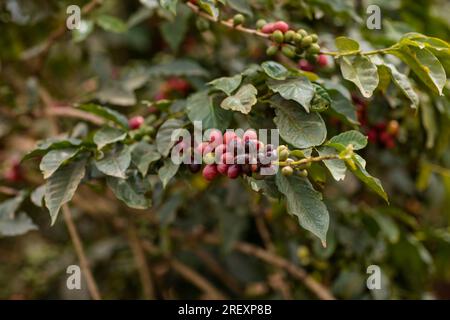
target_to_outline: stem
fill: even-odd
[[[332,56],[338,58],[338,57],[356,55],[362,55],[366,56],[370,55],[383,54],[388,52],[388,51],[396,49],[396,45],[390,47],[367,51],[356,50],[352,51],[345,52],[325,51],[321,51],[320,54]]]
[[[87,257],[74,222],[72,218],[71,213],[69,206],[66,203],[62,208],[64,219],[68,228],[69,234],[73,243],[76,253],[79,259],[81,268],[85,276],[89,292],[91,296],[94,300],[102,300],[96,283],[91,271]]]
[[[288,162],[286,161],[274,162],[274,164],[281,166],[297,166],[305,164],[312,162],[318,162],[326,160],[329,160],[340,159],[339,155],[323,155],[325,156],[310,157],[301,159],[297,161]]]

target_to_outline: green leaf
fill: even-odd
[[[274,79],[278,80],[282,80],[287,79],[285,78],[289,76],[289,71],[282,65],[276,62],[272,61],[266,61],[261,64],[261,66],[266,74],[271,78]]]
[[[250,17],[254,16],[253,15],[253,13],[248,1],[246,0],[227,0],[228,5],[233,9],[239,12],[247,15]]]
[[[378,225],[379,227],[381,232],[388,241],[392,243],[396,243],[399,240],[400,236],[400,231],[395,223],[393,219],[385,214],[382,214],[375,210],[370,210],[369,212]]]
[[[130,207],[136,209],[148,209],[151,205],[151,199],[145,195],[150,189],[149,184],[144,181],[136,176],[132,176],[127,179],[116,178],[109,176],[107,178],[107,185],[113,192],[118,199],[122,201]]]
[[[370,59],[364,56],[347,57],[345,56],[340,58],[340,65],[342,74],[345,79],[350,81],[354,83],[359,89],[364,97],[368,98],[372,96],[374,90],[377,88],[379,80],[377,69],[374,63],[372,63]]]
[[[150,164],[160,159],[161,155],[157,151],[155,146],[144,141],[140,141],[139,143],[135,144],[132,148],[131,155],[132,161],[136,166],[141,174],[146,177]]]
[[[337,159],[333,159],[331,160],[324,160],[323,162],[330,172],[333,177],[336,181],[343,180],[344,180],[346,172],[347,169],[344,161],[342,160]],[[319,155],[319,156],[334,155],[338,155],[338,152],[333,148],[325,146],[324,146],[317,148]]]
[[[22,235],[28,232],[33,230],[37,230],[38,228],[28,216],[25,212],[19,212],[14,218],[10,219],[0,219],[0,236],[15,236]]]
[[[271,99],[270,103],[275,106],[275,111],[276,115],[274,121],[280,132],[280,136],[287,142],[298,148],[303,149],[322,144],[326,137],[327,132],[325,124],[323,120],[319,114],[314,112],[306,113],[296,102],[285,100],[278,96]]]
[[[198,0],[197,3],[198,6],[210,15],[216,19],[218,18],[219,14],[219,9],[218,9],[216,0]]]
[[[16,211],[17,211],[21,203],[22,203],[26,196],[26,192],[21,191],[18,195],[11,199],[9,199],[5,201],[0,204],[0,220],[14,219]]]
[[[204,129],[216,128],[220,130],[224,130],[228,127],[231,120],[232,113],[219,107],[215,102],[212,96],[209,95],[207,90],[203,90],[196,93],[190,96],[187,100],[187,114],[191,122],[197,121],[201,121],[202,125]]]
[[[183,41],[187,32],[188,28],[188,22],[192,12],[190,9],[185,6],[180,6],[176,19],[160,24],[161,33],[165,41],[170,45],[171,49],[175,52],[178,50],[180,45]]]
[[[33,203],[34,204],[39,207],[42,207],[43,205],[44,196],[45,192],[45,184],[38,187],[31,193],[30,198]]]
[[[84,111],[91,113],[100,117],[108,121],[110,121],[114,123],[120,127],[124,129],[128,129],[128,120],[125,116],[118,112],[109,108],[95,104],[89,103],[91,104],[84,104],[79,106],[78,108]]]
[[[253,105],[257,104],[257,99],[256,97],[257,93],[257,89],[251,84],[246,84],[241,87],[235,94],[224,99],[220,105],[223,109],[228,110],[238,111],[244,114],[248,114],[251,110]]]
[[[444,68],[437,58],[426,48],[421,49],[413,46],[404,45],[397,49],[388,52],[398,57],[410,67],[422,81],[426,85],[434,92],[441,95],[446,82],[446,76]]]
[[[148,70],[150,76],[157,77],[179,76],[192,77],[197,77],[195,76],[204,77],[209,77],[209,72],[203,68],[196,62],[192,60],[184,59],[179,60],[175,60],[171,62],[153,66]]]
[[[130,165],[131,161],[131,153],[129,147],[124,147],[119,151],[114,150],[108,153],[100,160],[96,160],[95,163],[96,166],[99,171],[107,175],[125,179],[126,177],[126,171]]]
[[[222,91],[228,95],[229,96],[238,88],[241,83],[242,79],[242,76],[243,75],[239,74],[232,77],[222,77],[214,80],[208,83],[208,84],[212,86],[216,89]]]
[[[433,148],[436,138],[438,134],[438,128],[436,116],[436,113],[432,104],[424,104],[423,105],[420,109],[421,113],[422,122],[425,129],[427,138],[426,143],[426,147],[429,149]]]
[[[348,99],[340,92],[338,90],[333,89],[327,91],[332,99],[331,108],[337,115],[341,119],[353,125],[359,125],[357,117],[356,109],[352,102]]]
[[[176,131],[182,128],[183,124],[181,120],[175,119],[169,119],[162,124],[157,133],[156,138],[156,144],[158,152],[165,157],[167,157],[171,149],[176,141],[172,139],[172,134],[176,134]]]
[[[95,134],[93,138],[94,143],[97,145],[99,151],[100,150],[105,146],[116,142],[122,141],[126,138],[127,134],[127,133],[119,129],[110,127],[102,127],[102,128],[98,130]]]
[[[102,103],[106,103],[114,105],[126,107],[135,105],[137,103],[137,99],[135,93],[119,81],[108,81],[103,83],[101,88],[96,94],[96,98]]]
[[[127,27],[126,23],[119,19],[119,18],[108,15],[106,15],[102,14],[97,17],[96,21],[97,25],[98,25],[106,31],[117,33],[122,33],[126,32],[128,28]]]
[[[176,11],[178,0],[159,0],[161,7],[169,11],[175,15],[176,15]]]
[[[177,172],[179,168],[179,164],[175,164],[171,159],[166,159],[164,162],[163,166],[159,169],[158,174],[158,175],[162,182],[164,188],[166,187],[168,183]]]
[[[352,39],[345,37],[342,36],[335,39],[335,43],[337,48],[340,53],[352,52],[360,50],[360,47],[358,42]]]
[[[40,169],[44,175],[44,179],[48,179],[63,163],[72,158],[79,152],[79,148],[68,148],[62,149],[52,150],[45,155],[42,159],[40,163]]]
[[[45,185],[45,203],[50,213],[51,219],[51,225],[54,225],[61,207],[63,205],[71,200],[78,186],[85,174],[85,169],[86,161],[84,160],[74,162],[70,163],[58,169],[47,181]]]
[[[386,193],[383,188],[381,183],[380,180],[370,175],[365,168],[365,163],[364,159],[357,155],[356,154],[353,158],[356,166],[356,168],[354,169],[350,167],[350,168],[355,175],[357,177],[363,182],[370,188],[383,198],[385,201],[389,203],[387,194]]]
[[[288,177],[283,176],[279,171],[276,177],[276,183],[280,192],[286,196],[288,213],[297,216],[301,226],[311,232],[319,238],[324,246],[326,246],[326,236],[329,225],[329,215],[326,207],[322,200],[322,195],[314,189],[308,179],[294,176]]]
[[[289,78],[285,80],[269,80],[267,83],[268,87],[273,91],[279,93],[284,99],[296,101],[297,102],[304,107],[307,112],[311,111],[310,110],[310,103],[314,96],[314,88],[310,81],[305,77],[298,77],[294,78]]]
[[[22,161],[24,161],[34,157],[46,155],[45,154],[52,150],[65,149],[73,147],[80,147],[83,143],[81,140],[73,138],[51,138],[46,140],[39,142],[38,143],[35,149],[25,155]]]
[[[350,144],[352,144],[354,150],[359,150],[364,148],[367,144],[367,137],[358,131],[354,130],[350,130],[342,133],[331,138],[326,144],[333,147],[336,145],[341,145],[343,149],[344,148]],[[342,149],[338,150],[342,152]]]
[[[400,89],[411,102],[411,107],[416,108],[418,108],[417,107],[419,103],[419,99],[417,94],[412,87],[412,86],[407,76],[399,72],[395,66],[391,64],[387,63],[383,64],[387,69],[389,72],[391,76],[393,81]]]
[[[312,83],[312,84],[314,88],[314,96],[312,100],[311,101],[311,108],[310,106],[311,111],[318,112],[322,112],[326,110],[330,107],[331,103],[331,98],[325,88],[318,84],[314,83]]]

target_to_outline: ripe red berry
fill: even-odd
[[[209,144],[211,143],[207,142],[203,142],[199,144],[198,144],[196,148],[195,147],[195,152],[199,154],[199,155],[203,155],[207,153],[212,152],[214,149],[214,147]]]
[[[160,91],[156,93],[154,99],[156,101],[164,100],[168,99],[168,96],[166,92]]]
[[[232,153],[228,152],[226,152],[221,156],[220,161],[221,164],[227,164],[229,165],[234,163],[234,157]]]
[[[306,60],[305,59],[301,59],[298,64],[298,68],[302,69],[301,70],[310,72],[314,71],[314,66]]]
[[[174,77],[167,80],[167,86],[169,90],[179,91],[186,92],[190,89],[190,87],[189,83],[185,80],[181,78],[175,77]]]
[[[243,140],[245,141],[252,140],[257,140],[257,135],[256,131],[252,129],[247,129],[249,130],[246,130],[243,136]]]
[[[377,139],[377,133],[375,129],[371,129],[368,133],[367,135],[368,137],[369,142],[374,143],[376,143]]]
[[[213,165],[206,165],[203,170],[202,173],[203,176],[206,180],[211,181],[215,179],[217,177],[218,173],[216,165],[212,164]]]
[[[241,169],[239,165],[233,165],[229,166],[227,173],[228,178],[232,179],[236,179],[240,174],[241,173]]]
[[[223,164],[218,164],[217,166],[217,170],[220,174],[227,175],[228,170],[229,166],[229,165],[222,163]]]
[[[214,152],[216,156],[217,157],[221,157],[226,151],[226,146],[225,144],[221,144],[219,145],[215,148]]]
[[[237,137],[236,133],[233,131],[226,131],[223,136],[223,142],[226,146],[227,145],[236,137]]]
[[[320,54],[317,57],[317,63],[322,67],[326,67],[328,64],[328,59],[326,55]]]
[[[196,164],[192,163],[188,165],[188,167],[191,173],[196,173],[200,171],[201,169],[201,164]]]
[[[275,30],[274,26],[275,28],[275,23],[271,22],[273,23],[268,23],[261,28],[261,32],[268,34],[274,33],[272,32]]]
[[[274,23],[273,30],[279,30],[284,33],[288,31],[289,30],[289,26],[286,22],[282,21],[278,21]]]
[[[221,131],[217,130],[218,129],[214,129],[210,131],[208,137],[209,142],[210,142],[216,146],[221,145],[223,141],[223,137]]]
[[[129,119],[129,123],[128,123],[130,128],[134,130],[134,129],[138,129],[144,123],[145,119],[141,116],[137,116],[135,117],[131,117],[133,118]]]

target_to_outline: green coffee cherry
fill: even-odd
[[[317,43],[313,43],[308,49],[309,53],[315,55],[313,54],[318,54],[320,51],[320,47]]]
[[[205,164],[210,165],[214,163],[215,161],[215,157],[214,153],[210,152],[211,153],[208,153],[203,156],[203,160]]]
[[[300,29],[296,32],[299,33],[302,37],[306,37],[308,35],[307,31],[303,29]]]
[[[267,48],[266,53],[268,56],[272,56],[276,54],[277,53],[279,48],[278,47],[277,45],[272,45]]]
[[[196,21],[196,26],[199,31],[202,32],[209,30],[210,26],[210,24],[208,20],[202,18],[198,18]]]
[[[233,18],[233,22],[234,26],[241,25],[244,23],[245,19],[245,17],[241,14],[235,14]]]
[[[301,177],[307,177],[308,175],[308,171],[304,169],[300,170],[296,170],[295,174],[296,172],[296,176],[297,175]]]
[[[286,42],[290,42],[294,40],[294,36],[297,34],[292,30],[288,30],[284,35],[284,39]]]
[[[296,55],[296,48],[294,46],[290,45],[284,45],[281,50],[284,55],[289,58],[294,58]]]
[[[287,167],[283,167],[282,170],[282,175],[285,176],[291,176],[294,172],[293,168],[289,166],[285,166]]]
[[[314,44],[315,43],[318,41],[318,35],[316,34],[312,34],[310,35]]]
[[[301,42],[301,46],[302,48],[306,48],[310,46],[312,44],[312,40],[311,36],[307,36],[303,38]]]
[[[256,25],[257,29],[262,29],[267,23],[267,21],[263,19],[259,19],[258,21],[257,19]]]
[[[277,30],[273,32],[271,36],[272,40],[277,43],[283,43],[284,41],[284,37],[283,33],[279,30]]]
[[[278,156],[279,154],[279,161],[286,161],[288,159],[289,155],[289,150],[285,149],[284,149],[280,151],[279,150]]]

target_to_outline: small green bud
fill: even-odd
[[[312,34],[310,35],[314,44],[315,43],[318,41],[318,35],[316,34]]]
[[[283,33],[279,30],[275,30],[272,34],[271,37],[274,42],[279,43],[280,43],[280,44],[284,42],[284,37]]]
[[[312,40],[311,36],[307,36],[303,38],[301,42],[301,46],[302,48],[306,48],[310,46],[312,44]]]
[[[293,41],[294,37],[296,33],[292,30],[288,30],[284,35],[284,39],[286,42],[290,42]]]
[[[241,14],[235,14],[233,18],[233,22],[234,26],[241,25],[244,23],[245,19],[245,17]]]
[[[291,176],[294,172],[293,168],[289,166],[285,166],[287,167],[283,167],[282,170],[282,175],[285,176]]]
[[[297,44],[300,44],[303,38],[303,36],[301,34],[297,33],[295,33],[293,37],[293,41]]]
[[[266,53],[268,56],[272,56],[276,54],[277,53],[279,48],[278,47],[277,45],[272,45],[267,48]]]
[[[257,29],[262,29],[267,23],[267,21],[263,19],[259,19],[258,21],[257,19],[256,25]]]
[[[281,50],[284,55],[289,58],[294,58],[296,54],[296,48],[290,45],[284,45]]]
[[[196,21],[196,26],[199,31],[202,32],[209,30],[210,26],[210,25],[209,21],[203,18],[198,18]]]

